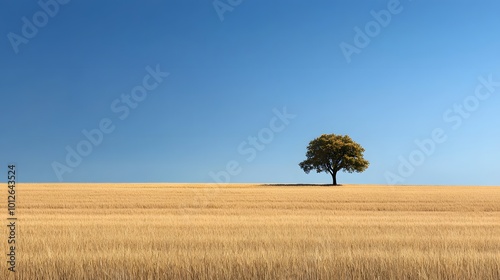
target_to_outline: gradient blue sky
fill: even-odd
[[[239,163],[239,174],[229,176],[231,182],[330,183],[329,174],[303,173],[297,164],[305,158],[307,142],[324,133],[348,134],[366,149],[365,157],[372,165],[362,174],[338,174],[339,183],[387,184],[387,171],[399,176],[400,156],[407,159],[418,148],[414,141],[430,137],[434,129],[441,128],[447,137],[409,176],[403,176],[403,184],[455,184],[500,185],[499,159],[500,151],[500,87],[496,86],[489,97],[481,100],[466,119],[454,111],[455,104],[474,101],[473,96],[481,76],[500,82],[500,3],[496,1],[400,1],[400,12],[392,15],[390,22],[347,62],[340,47],[342,42],[354,45],[355,27],[363,28],[374,18],[370,12],[386,9],[390,1],[243,1],[220,19],[211,1],[75,1],[59,6],[59,11],[25,44],[20,44],[16,55],[8,36],[11,32],[22,36],[23,16],[31,21],[41,8],[36,1],[3,1],[0,10],[2,42],[0,46],[0,91],[2,103],[0,130],[0,163],[6,174],[7,164],[16,163],[20,182],[59,182],[53,167],[54,162],[65,164],[66,146],[74,147],[85,138],[81,131],[98,128],[102,118],[109,118],[115,127],[72,171],[62,174],[63,182],[214,182],[209,173],[224,170],[228,162]],[[110,108],[113,101],[140,85],[147,74],[146,66],[157,66],[171,74],[123,120]],[[284,109],[297,116],[248,162],[249,156],[238,152],[239,145],[269,126],[275,108]]]

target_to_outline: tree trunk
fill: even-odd
[[[332,185],[336,186],[337,185],[336,174],[338,173],[335,172],[331,174],[332,176],[333,184]]]

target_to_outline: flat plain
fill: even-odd
[[[0,279],[500,279],[500,187],[406,186],[353,185],[333,186],[302,186],[239,184],[218,185],[212,184],[18,184],[17,191],[18,238],[17,243],[17,273],[7,271],[7,227],[2,227],[0,252],[3,257]],[[7,226],[5,206],[7,191],[0,195],[4,211],[4,222]]]

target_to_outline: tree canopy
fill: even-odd
[[[363,158],[364,148],[359,144],[355,142],[347,135],[324,134],[319,137],[311,141],[308,146],[306,155],[307,159],[301,162],[299,165],[307,174],[312,170],[316,170],[317,173],[326,172],[332,175],[333,185],[337,185],[336,175],[338,171],[342,171],[350,173],[355,172],[363,172],[369,166],[369,162]]]

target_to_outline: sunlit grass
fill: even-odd
[[[500,187],[402,187],[347,185],[338,187],[312,186],[213,185],[207,184],[18,184],[18,266],[17,279],[500,279]],[[0,252],[6,260],[7,232],[4,226],[2,233],[5,240]],[[15,279],[6,269],[6,261],[0,277]],[[6,201],[6,194],[2,194],[1,201]]]

